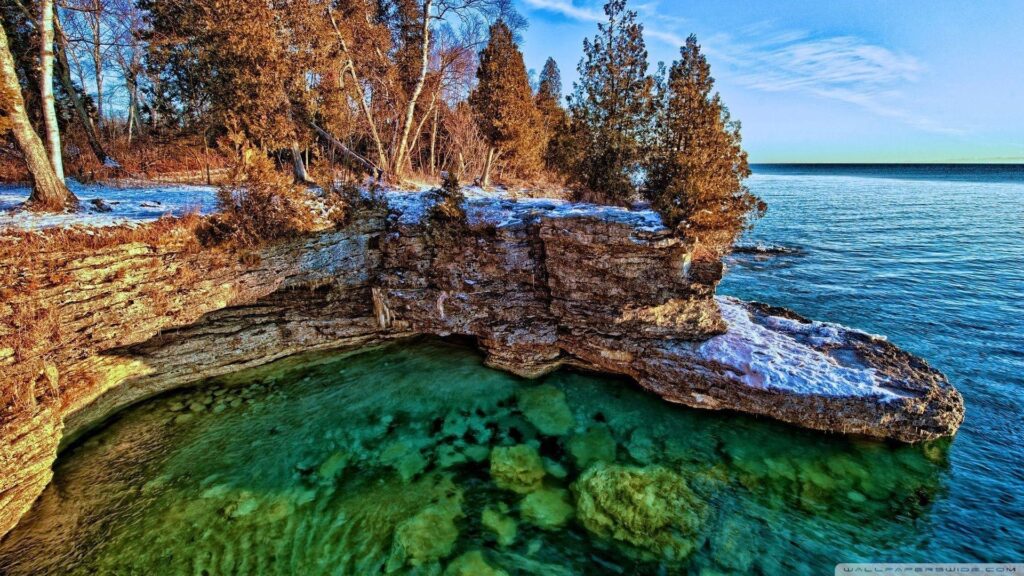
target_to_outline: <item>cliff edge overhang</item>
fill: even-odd
[[[261,248],[245,257],[179,245],[138,242],[37,258],[19,274],[35,286],[31,294],[14,293],[0,308],[0,367],[9,400],[0,419],[0,535],[10,530],[47,484],[60,445],[133,403],[163,392],[302,352],[361,347],[417,335],[474,336],[490,366],[532,378],[565,366],[623,375],[668,401],[698,408],[735,410],[818,430],[915,442],[953,435],[963,420],[963,399],[942,374],[881,338],[833,324],[810,321],[787,310],[715,295],[723,265],[663,228],[653,212],[477,194],[467,197],[465,227],[442,243],[430,229],[431,194],[393,192],[377,207],[360,210],[349,224]],[[21,354],[9,341],[37,330],[28,323],[45,321],[61,326],[61,336],[34,341],[33,354]]]

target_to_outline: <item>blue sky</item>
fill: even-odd
[[[689,32],[696,33],[707,55],[718,87],[733,116],[742,121],[745,146],[754,162],[1024,162],[1024,0],[923,1],[919,0],[810,1],[630,0],[644,25],[651,63],[672,61]],[[567,94],[571,89],[584,37],[594,35],[604,0],[515,0],[530,24],[522,39],[527,68],[539,70],[549,55],[558,60]]]

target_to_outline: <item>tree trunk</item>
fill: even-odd
[[[32,191],[27,205],[35,209],[59,211],[77,205],[77,199],[67,188],[62,179],[58,178],[47,156],[46,150],[41,139],[32,127],[27,115],[16,70],[4,28],[0,24],[0,97],[0,104],[4,109],[11,125],[11,129],[24,158],[32,178]]]
[[[39,31],[40,35],[40,94],[42,103],[47,147],[51,164],[56,178],[63,182],[64,176],[60,135],[57,119],[53,89],[54,36],[53,27],[54,13],[53,0],[41,0],[40,5]]]
[[[106,166],[114,168],[120,168],[119,163],[106,153],[96,131],[94,124],[72,81],[70,63],[67,57],[67,38],[59,20],[55,15],[54,24],[56,39],[55,65],[58,79],[71,101],[77,117],[82,126],[91,149],[99,161]]]
[[[407,106],[402,126],[401,135],[396,152],[397,156],[393,166],[395,171],[399,173],[404,170],[406,153],[410,134],[414,120],[414,115],[417,102],[424,86],[429,64],[429,37],[431,13],[433,0],[424,0],[422,32],[423,39],[421,50],[421,68],[414,89]]]
[[[348,50],[347,44],[335,19],[333,11],[328,3],[327,8],[328,14],[341,48],[347,59],[346,68],[352,79],[360,106],[368,123],[377,153],[379,169],[386,171],[388,167],[387,157],[373,116],[355,69],[355,64]]]
[[[96,103],[97,107],[97,124],[101,129],[105,120],[104,115],[103,72],[102,50],[101,21],[103,7],[99,0],[94,0],[92,13],[90,14],[92,33],[92,40],[93,44],[91,53],[94,69],[94,74],[97,93]]]
[[[320,127],[316,124],[311,122],[310,125],[314,131],[330,144],[333,148],[351,158],[368,170],[375,178],[379,179],[384,175],[384,171],[362,156],[353,151],[332,135]]]
[[[131,146],[133,135],[136,117],[135,94],[129,87],[129,103],[128,110],[127,133],[127,141],[129,146]]]
[[[430,104],[418,124],[415,132],[406,154],[408,164],[410,169],[412,169],[412,161],[413,153],[417,146],[419,138],[422,134],[424,126],[427,120],[432,114],[436,100],[436,93],[432,96]]]
[[[303,184],[311,184],[312,180],[309,176],[302,156],[302,152],[297,141],[293,141],[291,147],[291,152],[293,160],[294,173],[296,181]]]
[[[482,187],[486,188],[490,186],[490,175],[492,168],[494,158],[495,154],[495,147],[489,147],[484,169],[482,180]]]
[[[431,134],[430,151],[430,156],[429,160],[430,166],[430,171],[432,175],[436,174],[436,147],[439,119],[439,108],[435,108]]]

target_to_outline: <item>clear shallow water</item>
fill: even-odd
[[[947,443],[902,447],[821,435],[736,415],[709,413],[671,406],[621,380],[561,372],[534,383],[484,368],[478,354],[466,348],[429,340],[317,363],[279,365],[235,377],[243,388],[209,387],[175,394],[138,406],[61,458],[55,479],[30,515],[0,546],[0,571],[12,574],[277,574],[487,574],[475,561],[510,574],[665,574],[710,567],[725,573],[822,574],[838,561],[909,555],[934,547],[933,508],[946,497]]]
[[[905,446],[823,435],[738,415],[709,413],[667,405],[621,380],[561,371],[535,383],[484,368],[477,353],[429,339],[356,355],[291,360],[140,405],[62,455],[52,484],[23,523],[0,544],[0,574],[501,574],[739,574],[831,574],[835,563],[854,561],[1009,561],[1024,557],[1021,401],[1023,310],[1021,182],[937,182],[864,176],[793,175],[757,173],[749,184],[773,206],[749,242],[803,248],[797,255],[735,257],[722,291],[788,306],[808,315],[880,333],[929,359],[958,385],[967,399],[968,418],[955,441]]]

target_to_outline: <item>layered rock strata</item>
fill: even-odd
[[[808,321],[784,310],[714,296],[723,269],[719,261],[694,258],[694,247],[666,232],[652,213],[581,206],[552,201],[473,197],[467,201],[468,227],[443,243],[430,233],[429,194],[388,195],[389,209],[361,212],[350,225],[267,247],[246,257],[179,246],[123,245],[93,253],[61,254],[59,270],[23,270],[37,288],[0,305],[0,346],[0,365],[9,401],[0,418],[0,534],[7,532],[48,482],[61,440],[74,437],[128,405],[167,390],[309,350],[355,348],[418,334],[475,336],[489,365],[530,378],[565,365],[624,375],[669,401],[704,408],[737,410],[815,429],[916,442],[953,434],[963,419],[963,399],[939,372],[881,339],[835,325]],[[30,329],[22,312],[29,306],[54,313],[62,336],[37,343],[29,356],[6,344]]]

